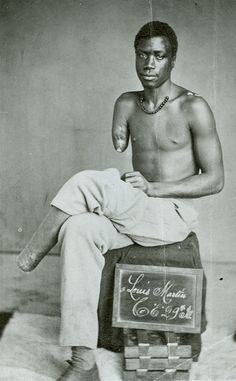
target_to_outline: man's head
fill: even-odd
[[[144,87],[156,88],[162,85],[166,80],[170,79],[171,72],[174,67],[178,44],[176,35],[172,28],[168,24],[157,21],[147,23],[142,27],[136,36],[134,44],[136,55],[136,68],[138,76]]]
[[[154,37],[164,37],[168,39],[171,51],[171,54],[172,58],[176,58],[177,51],[178,47],[178,44],[177,37],[173,29],[166,23],[165,23],[158,21],[152,21],[148,23],[142,26],[142,27],[139,31],[135,37],[134,45],[135,49],[136,50],[140,40],[144,39],[148,39]]]

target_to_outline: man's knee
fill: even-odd
[[[113,248],[126,246],[130,244],[130,240],[128,237],[118,234],[115,228],[112,224],[111,221],[104,216],[101,216],[94,213],[83,213],[85,214],[74,215],[68,218],[62,227],[59,235],[59,239],[60,245],[65,239],[68,241],[75,242],[83,244],[85,243],[91,247],[96,247],[104,255],[108,250]]]
[[[85,181],[85,180],[88,176],[90,171],[88,170],[85,170],[81,171],[73,175],[68,181],[70,181],[74,183],[79,183]]]
[[[68,235],[75,234],[83,237],[87,237],[92,238],[97,235],[108,229],[108,225],[111,225],[110,221],[106,219],[106,217],[98,215],[94,213],[85,213],[81,214],[75,215],[69,217],[65,222],[62,228],[64,234]]]
[[[97,170],[84,170],[79,172],[72,176],[69,180],[70,181],[77,184],[89,181],[95,181],[96,183],[103,182],[118,180],[120,180],[120,174],[117,168],[109,168],[101,171]]]

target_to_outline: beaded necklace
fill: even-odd
[[[168,102],[169,98],[169,96],[166,96],[159,106],[158,106],[152,111],[148,111],[145,107],[143,103],[144,102],[144,98],[142,94],[140,94],[139,97],[139,103],[140,107],[142,110],[143,111],[148,114],[154,114],[161,110],[166,103]]]

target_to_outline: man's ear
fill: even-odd
[[[176,60],[176,56],[173,56],[171,60],[171,68],[173,69],[175,65]]]

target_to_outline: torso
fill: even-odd
[[[178,96],[171,100],[170,99],[161,110],[155,114],[146,114],[140,107],[138,103],[139,92],[128,93],[130,101],[130,111],[128,119],[128,126],[130,133],[133,154],[132,158],[134,170],[141,172],[148,181],[162,181],[166,182],[173,181],[178,181],[198,173],[198,168],[195,161],[192,138],[188,118],[188,106],[189,98],[193,98],[194,94],[186,91],[181,91]]]

